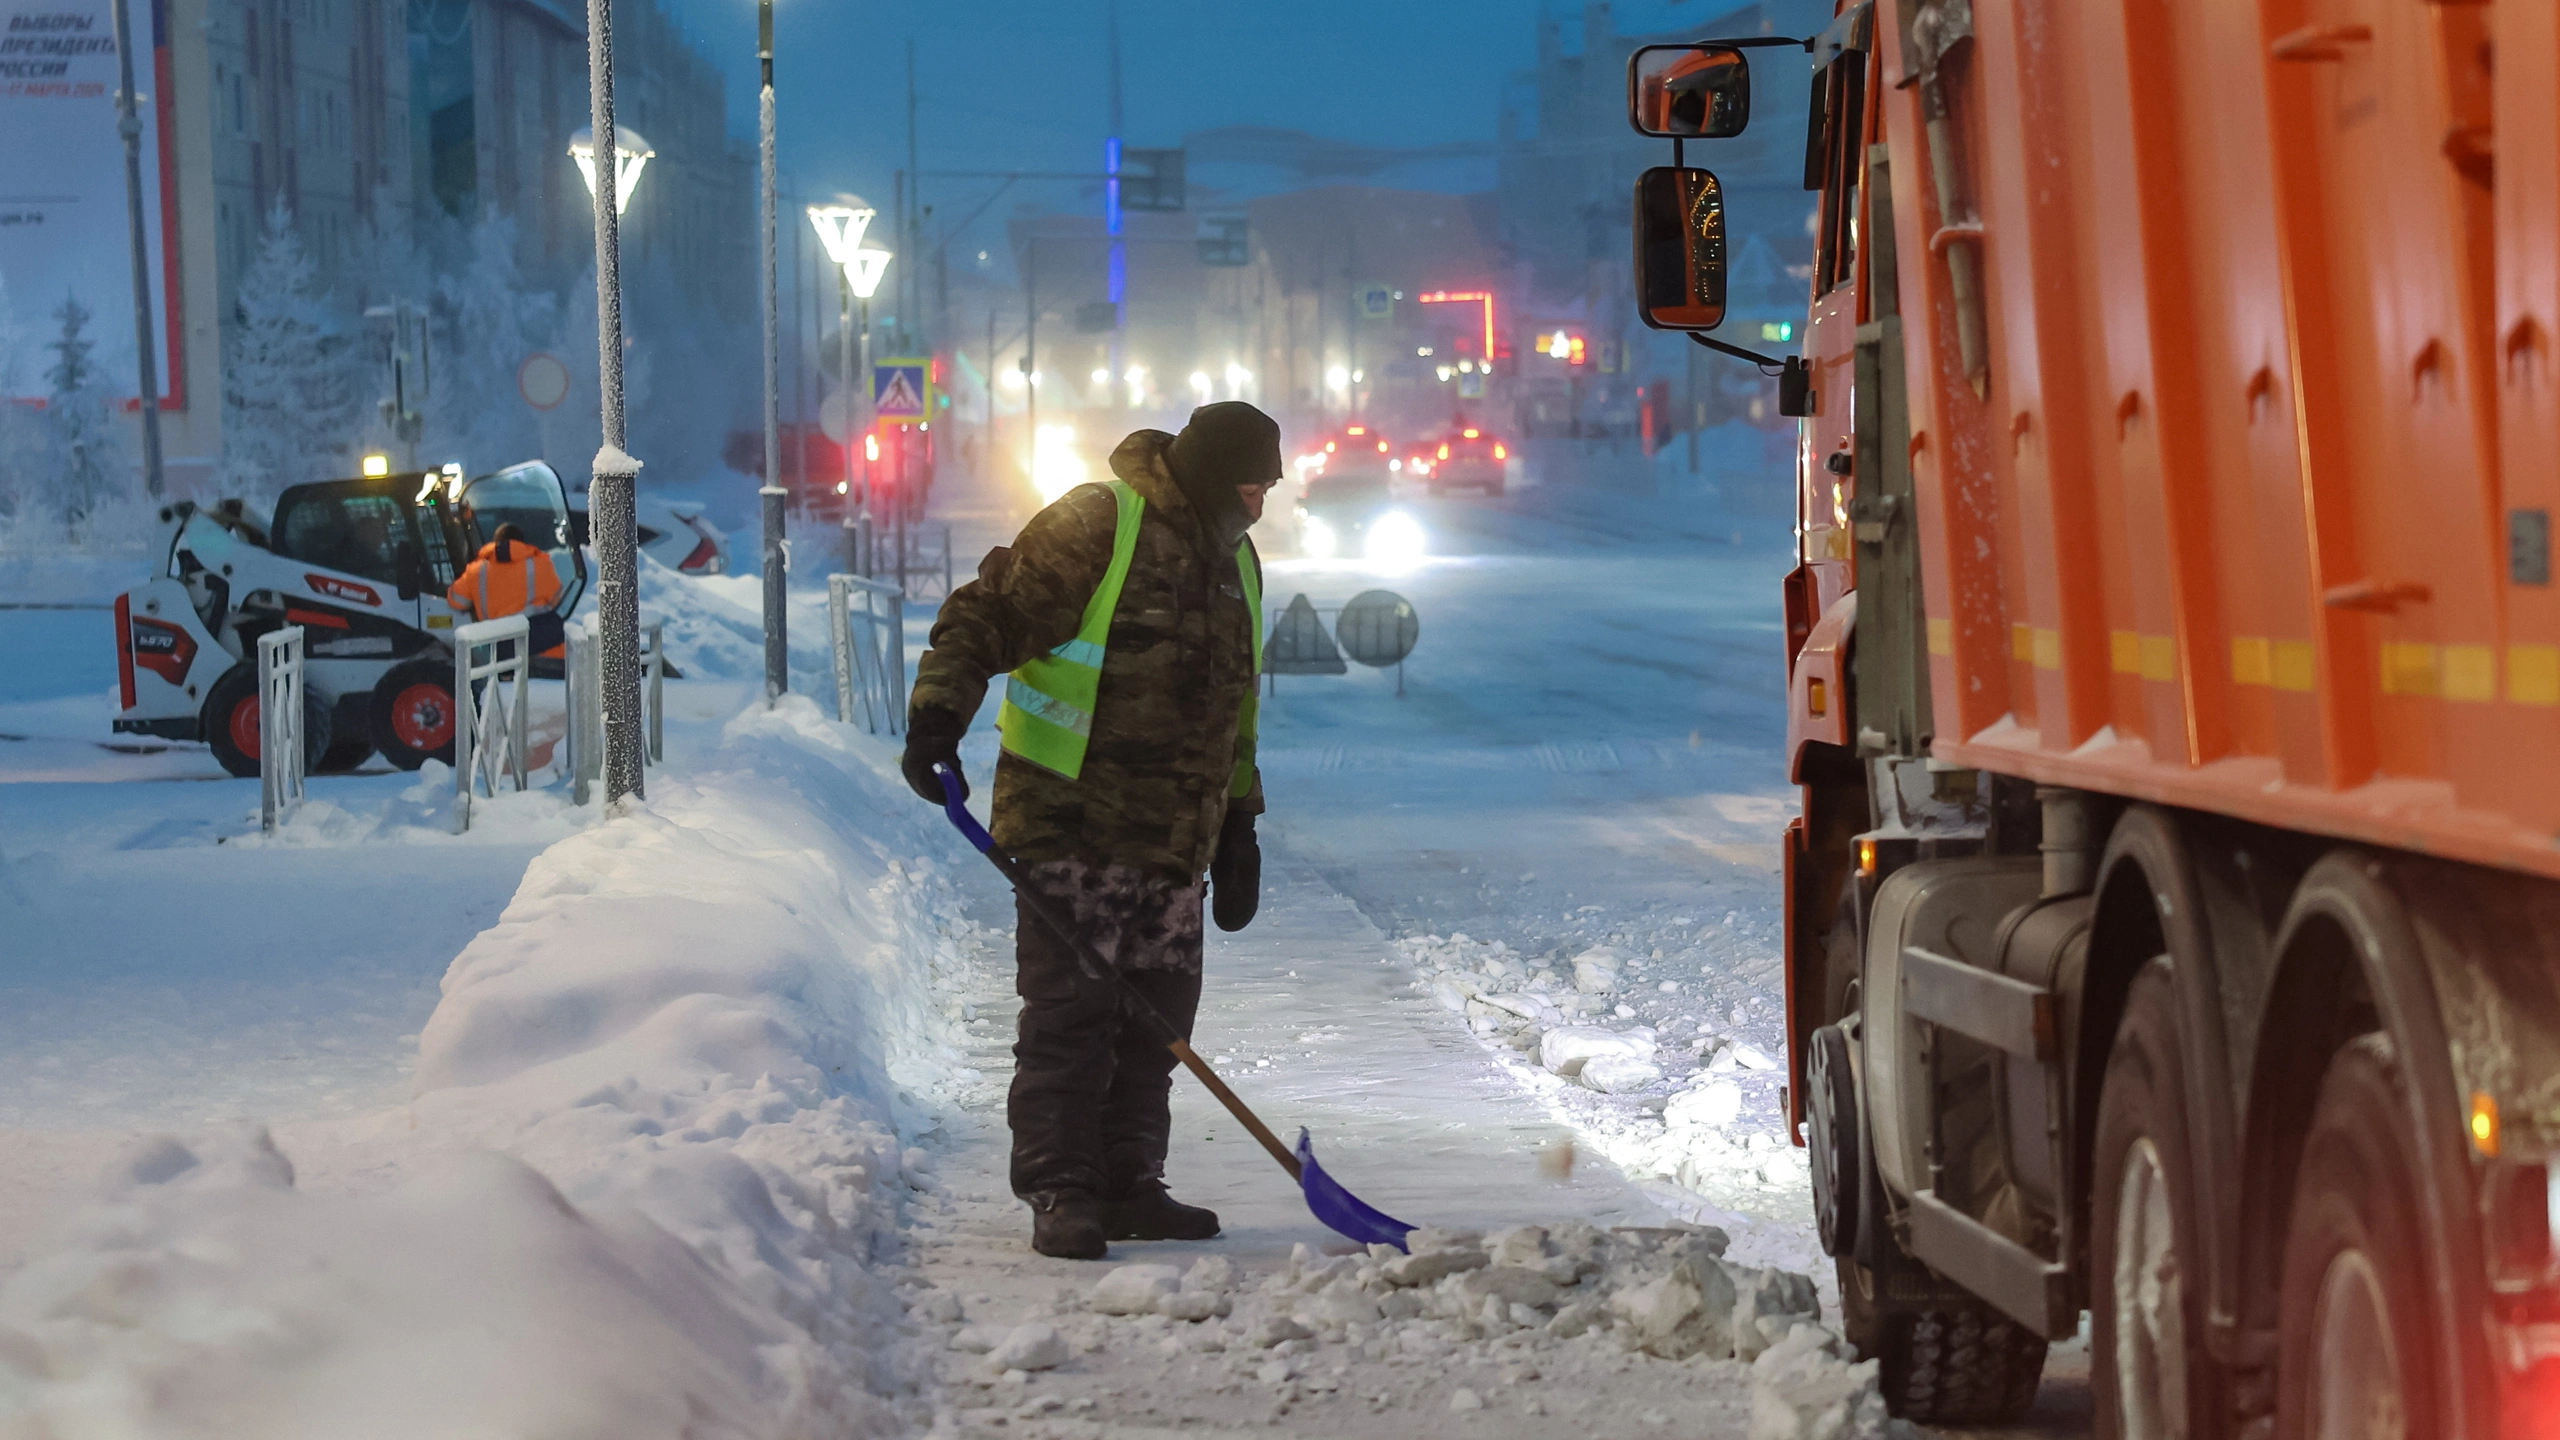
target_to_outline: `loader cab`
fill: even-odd
[[[582,559],[569,542],[569,513],[562,483],[548,465],[536,460],[465,481],[456,469],[329,481],[291,487],[278,499],[269,543],[278,556],[392,587],[404,601],[441,596],[499,525],[511,522],[550,551],[565,588],[559,610],[567,614],[579,600],[587,576]]]

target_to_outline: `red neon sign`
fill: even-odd
[[[1490,291],[1463,291],[1459,292],[1435,291],[1418,296],[1418,303],[1464,303],[1481,302],[1483,306],[1483,321],[1484,357],[1490,360],[1494,355],[1495,319],[1495,297]]]

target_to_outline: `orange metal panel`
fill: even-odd
[[[2560,490],[2560,11],[2547,0],[2428,5],[2411,0],[1976,0],[1976,42],[1950,98],[1982,227],[1989,368],[1986,398],[1962,374],[1944,252],[1929,241],[1967,218],[1940,214],[1921,101],[1899,52],[1899,0],[1886,0],[1873,88],[1891,149],[1939,757],[2015,774],[2560,876],[2560,610],[2547,553]],[[1818,465],[1845,428],[1845,377],[1826,370],[1824,414],[1807,428],[1807,559],[1823,563],[1834,493]],[[1818,304],[1823,359],[1845,354],[1843,298]]]
[[[2513,0],[2495,10],[2497,84],[2494,95],[2496,294],[2495,401],[2501,459],[2502,542],[2512,544],[2518,515],[2529,530],[2538,514],[2544,534],[2560,504],[2560,331],[2560,10],[2545,0]],[[2510,741],[2500,749],[2532,773],[2534,783],[2512,786],[2506,805],[2520,821],[2549,835],[2560,831],[2560,777],[2553,773],[2560,747],[2560,605],[2546,568],[2540,581],[2500,563],[2495,572],[2506,578],[2507,648],[2503,657]],[[2502,549],[2492,562],[2510,559]]]

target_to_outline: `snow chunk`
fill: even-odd
[[[1675,1127],[1689,1127],[1720,1130],[1738,1118],[1744,1098],[1739,1086],[1729,1081],[1716,1080],[1684,1092],[1672,1098],[1665,1112],[1666,1124]]]
[[[1087,1303],[1090,1309],[1103,1314],[1126,1316],[1157,1313],[1161,1298],[1180,1292],[1183,1273],[1175,1266],[1161,1264],[1137,1264],[1117,1267],[1095,1284]]]
[[[1801,1324],[1752,1362],[1752,1406],[1747,1440],[1878,1440],[1896,1433],[1915,1433],[1889,1419],[1878,1381],[1879,1362],[1851,1363],[1845,1345],[1819,1325]]]
[[[1609,946],[1598,946],[1580,953],[1572,959],[1576,989],[1586,994],[1605,993],[1615,989],[1626,961],[1622,953]]]
[[[1000,1370],[1040,1371],[1054,1368],[1066,1362],[1069,1357],[1068,1345],[1055,1327],[1042,1323],[1027,1323],[1013,1328],[987,1356],[991,1367]]]
[[[1750,1362],[1791,1333],[1799,1324],[1819,1323],[1820,1305],[1812,1281],[1805,1275],[1766,1268],[1739,1275],[1733,1323],[1735,1358]]]
[[[1539,1062],[1552,1073],[1576,1079],[1586,1064],[1597,1056],[1615,1056],[1651,1063],[1658,1049],[1654,1031],[1641,1026],[1621,1032],[1600,1026],[1558,1026],[1540,1036]]]
[[[1627,1094],[1642,1090],[1662,1078],[1663,1070],[1650,1059],[1621,1055],[1604,1054],[1590,1058],[1580,1069],[1576,1077],[1586,1087],[1604,1094]]]

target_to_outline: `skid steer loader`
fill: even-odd
[[[155,576],[115,600],[120,692],[116,732],[204,742],[234,776],[258,773],[260,722],[255,650],[258,636],[292,624],[306,628],[306,762],[313,773],[353,769],[375,751],[403,770],[452,757],[455,717],[449,637],[457,621],[444,593],[485,540],[507,521],[548,547],[565,587],[556,609],[573,612],[588,580],[582,551],[570,543],[569,511],[562,481],[548,465],[535,460],[467,480],[459,467],[319,482],[287,488],[264,526],[236,498],[205,507],[182,501],[161,510],[167,536]],[[388,470],[369,458],[368,472]]]

